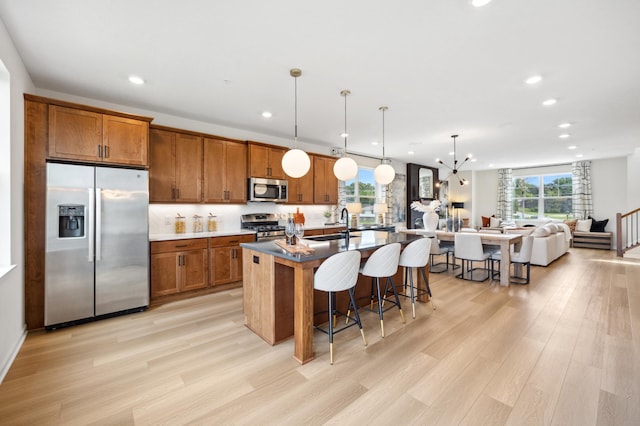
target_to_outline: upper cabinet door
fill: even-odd
[[[168,131],[152,128],[149,132],[149,180],[150,202],[175,202],[175,133]]]
[[[226,163],[226,168],[225,172],[227,197],[226,201],[232,203],[245,203],[247,200],[247,173],[246,169],[247,145],[242,143],[226,142],[226,153],[225,157]]]
[[[249,146],[249,169],[250,177],[254,177],[278,179],[288,179],[282,168],[282,158],[286,151],[285,149],[250,143]]]
[[[148,122],[127,118],[54,105],[49,105],[49,132],[48,151],[50,157],[98,163],[108,163],[128,165],[148,166]]]
[[[102,129],[103,123],[102,114],[76,109],[49,105],[49,129],[48,152],[50,157],[95,162],[101,160],[102,148]]]
[[[246,203],[247,183],[246,165],[247,149],[246,144],[208,138],[204,138],[204,202],[221,203]]]
[[[337,204],[338,200],[338,181],[333,172],[333,167],[336,161],[335,159],[323,157],[315,156],[313,157],[314,165],[314,202],[317,204]]]
[[[175,168],[176,172],[175,179],[175,201],[182,202],[192,202],[199,203],[202,199],[202,175],[203,153],[203,141],[201,137],[180,133],[176,133],[175,150]]]
[[[117,116],[103,115],[103,161],[108,162],[122,164],[148,166],[148,140],[149,126],[147,122]]]

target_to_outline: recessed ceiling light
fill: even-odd
[[[129,81],[134,84],[139,85],[140,85],[144,84],[144,80],[140,77],[134,75],[130,75],[132,76],[129,76]]]
[[[449,155],[452,156],[456,153],[452,151],[453,152],[449,152]]]
[[[542,80],[542,77],[539,75],[534,75],[525,80],[525,83],[531,85],[538,83]]]
[[[548,99],[543,102],[542,104],[545,106],[550,106],[555,104],[556,102],[557,104],[557,100],[552,98],[553,99]]]
[[[341,137],[343,138],[348,137],[348,133],[344,133],[344,132],[340,134],[340,138]]]
[[[573,150],[577,148],[577,146],[573,145],[569,146],[568,145],[568,149]]]
[[[272,113],[268,111],[264,111],[263,113],[262,111],[262,117],[266,118],[270,118],[272,117]]]
[[[570,137],[571,135],[567,133],[559,135],[559,138],[565,139]]]
[[[471,3],[474,7],[481,7],[486,5],[492,1],[493,0],[472,0]]]
[[[576,156],[577,158],[581,158],[584,156],[581,154],[577,154]]]
[[[477,159],[475,158],[473,158],[469,161],[473,162],[477,162]]]
[[[408,151],[409,156],[410,155],[414,155],[416,153],[413,151]]]
[[[562,123],[558,125],[558,127],[563,129],[571,127],[571,123],[565,122],[566,123]]]
[[[379,142],[377,141],[373,141],[371,144],[375,146],[377,146]]]
[[[495,164],[491,163],[490,162],[489,167],[494,167],[494,165]]]

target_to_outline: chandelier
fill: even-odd
[[[461,178],[458,174],[459,168],[463,166],[467,161],[471,159],[472,155],[468,154],[466,158],[462,162],[458,167],[458,163],[456,155],[456,138],[460,135],[452,135],[454,148],[453,153],[454,160],[453,161],[453,167],[446,164],[440,159],[436,159],[437,162],[451,170],[451,171],[447,177],[444,181],[448,181],[451,176],[454,175],[458,178],[460,185],[467,185],[468,183],[467,179]]]

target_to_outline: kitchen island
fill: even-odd
[[[294,359],[303,364],[314,359],[313,346],[314,302],[313,275],[315,270],[324,260],[334,254],[348,250],[359,250],[365,259],[378,248],[390,243],[398,242],[403,246],[423,236],[400,233],[392,233],[380,231],[352,232],[348,242],[336,234],[336,239],[325,241],[302,240],[310,249],[310,254],[291,253],[279,246],[273,241],[250,243],[242,243],[244,279],[243,290],[243,305],[245,317],[245,325],[269,343],[274,345],[294,335]],[[357,286],[368,295],[371,287],[367,284]],[[393,283],[401,284],[397,275]]]

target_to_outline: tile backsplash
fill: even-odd
[[[326,211],[335,210],[337,206],[319,205],[304,205],[300,206],[279,204],[266,202],[259,202],[240,205],[210,204],[149,204],[149,231],[150,235],[174,233],[174,219],[179,214],[185,217],[186,223],[186,231],[191,232],[193,225],[193,215],[202,216],[206,226],[207,218],[210,212],[217,217],[218,231],[227,232],[239,230],[240,226],[241,215],[251,213],[273,213],[278,214],[282,221],[286,218],[287,213],[294,213],[298,207],[305,216],[305,227],[319,227],[329,220],[323,216]]]

